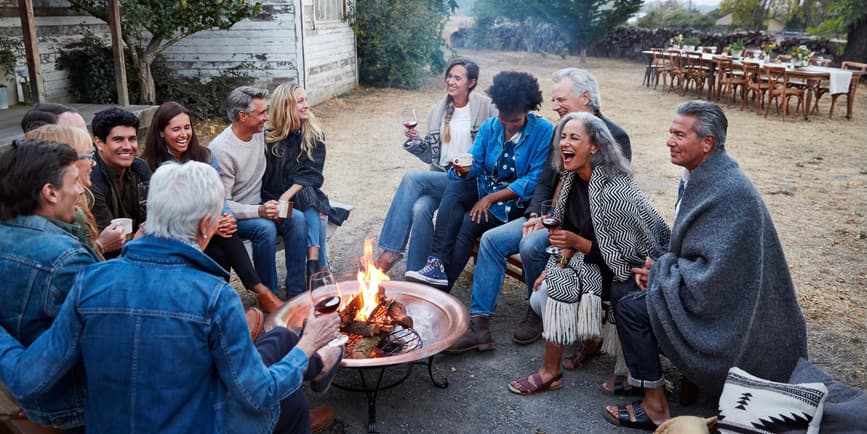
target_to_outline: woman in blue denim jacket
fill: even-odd
[[[552,124],[529,111],[539,109],[542,98],[537,79],[526,73],[506,71],[495,75],[492,85],[487,91],[499,111],[499,116],[488,119],[482,126],[470,151],[473,158],[471,165],[450,167],[449,180],[439,206],[431,254],[424,268],[407,272],[406,279],[422,282],[449,290],[468,261],[475,239],[486,230],[498,226],[522,215],[529,201],[547,158],[553,130]]]
[[[433,230],[433,216],[439,204],[448,181],[447,171],[456,155],[466,152],[471,146],[478,130],[484,121],[497,114],[497,110],[488,97],[473,91],[478,83],[479,66],[470,60],[458,58],[451,62],[445,72],[446,96],[432,107],[427,117],[427,134],[421,138],[414,126],[406,129],[407,140],[402,147],[430,165],[430,170],[410,170],[404,176],[392,200],[384,221],[378,242],[382,252],[376,261],[376,266],[386,272],[402,258],[402,253],[411,238],[412,242],[407,253],[407,270],[414,270],[422,267],[430,253]]]
[[[12,336],[0,329],[0,375],[18,399],[38,396],[58,381],[80,360],[86,372],[87,397],[85,404],[88,432],[272,433],[279,420],[290,419],[294,424],[281,424],[281,432],[310,432],[307,404],[299,388],[308,368],[308,360],[336,334],[339,320],[336,314],[309,319],[301,339],[279,326],[261,338],[255,347],[251,341],[238,294],[223,280],[227,272],[202,252],[216,231],[224,195],[217,173],[206,163],[190,162],[162,165],[151,179],[144,238],[126,244],[121,258],[92,266],[80,272],[52,327],[25,350]],[[340,353],[341,348],[327,347]]]

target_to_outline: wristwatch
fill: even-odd
[[[570,263],[571,258],[566,256],[560,255],[559,254],[557,261],[558,264],[563,265],[568,265],[569,261]]]

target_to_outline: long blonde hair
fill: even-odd
[[[62,126],[51,124],[46,124],[25,134],[25,139],[30,140],[35,140],[50,141],[67,145],[79,154],[91,154],[93,151],[93,144],[92,139],[86,130],[76,127]],[[81,179],[76,180],[82,186],[84,193],[80,198],[78,204],[86,216],[88,229],[91,239],[91,243],[95,242],[99,234],[94,217],[90,209],[94,199],[93,194]]]
[[[324,133],[318,124],[312,112],[308,112],[308,119],[303,120],[296,117],[295,110],[298,104],[293,94],[295,90],[302,87],[296,83],[285,83],[278,86],[272,94],[267,125],[269,131],[266,136],[266,142],[269,146],[273,155],[280,157],[280,150],[278,144],[292,132],[301,129],[301,150],[312,160],[312,150],[316,147],[316,142],[324,140]]]

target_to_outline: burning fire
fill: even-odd
[[[370,238],[365,238],[364,249],[364,255],[360,258],[361,262],[361,266],[358,272],[357,277],[359,287],[361,303],[361,307],[356,314],[355,320],[362,321],[366,321],[372,312],[380,302],[380,283],[390,278],[380,270],[374,266],[373,249],[373,240]]]

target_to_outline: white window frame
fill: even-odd
[[[346,0],[313,0],[313,12],[314,22],[319,23],[334,23],[343,21],[346,11]]]

